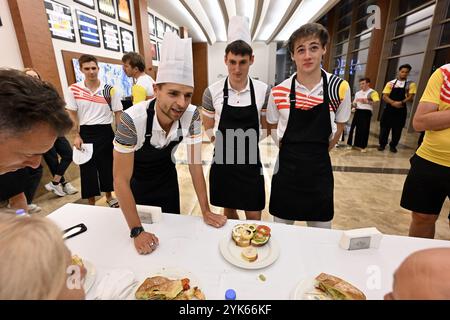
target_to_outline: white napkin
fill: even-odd
[[[79,165],[83,164],[87,162],[92,158],[93,152],[93,145],[92,143],[88,143],[84,144],[84,142],[81,146],[81,150],[78,150],[74,145],[73,150],[73,162],[78,165]]]
[[[161,207],[142,205],[137,205],[137,211],[142,223],[150,224],[160,222],[162,219],[162,211]]]
[[[115,270],[108,271],[97,286],[97,288],[94,297],[95,300],[125,300],[130,296],[131,292],[135,287],[137,283],[133,272],[129,270],[123,269],[113,269]]]

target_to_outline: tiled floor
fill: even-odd
[[[384,234],[407,235],[410,221],[410,213],[406,210],[402,209],[399,204],[404,181],[409,167],[409,159],[414,152],[417,144],[418,135],[414,133],[404,133],[397,154],[388,151],[380,152],[376,150],[377,143],[378,123],[373,123],[367,154],[343,147],[335,148],[331,153],[332,163],[334,168],[335,190],[335,217],[333,221],[333,228],[340,229],[347,229],[376,226]],[[177,164],[179,179],[181,199],[181,211],[185,214],[197,215],[201,214],[192,184],[188,167],[182,160],[186,160],[186,150],[182,144],[176,154],[179,164]],[[74,202],[83,203],[79,194],[60,198],[48,192],[34,201],[43,208],[42,214],[47,214],[68,202]],[[437,223],[436,232],[436,238],[450,240],[450,233],[448,217],[450,209],[450,202],[447,198]],[[272,142],[267,139],[260,143],[262,162],[269,167],[273,167],[277,154],[277,149]],[[209,165],[212,156],[213,146],[205,141],[203,147],[204,173],[208,183]],[[270,184],[271,168],[265,168],[265,177],[267,197],[267,207],[263,212],[263,220],[272,221],[272,217],[268,212],[268,204]],[[97,200],[97,205],[105,205],[105,198]],[[78,188],[80,187],[79,178],[71,182]],[[212,207],[217,213],[221,210]],[[303,225],[303,221],[297,223]],[[242,212],[239,217],[243,218]]]

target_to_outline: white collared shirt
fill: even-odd
[[[66,109],[76,111],[78,116],[79,125],[88,125],[111,124],[113,120],[113,112],[121,111],[123,108],[121,102],[121,94],[115,87],[110,90],[111,107],[108,103],[105,97],[106,94],[105,87],[111,87],[102,82],[96,91],[94,92],[87,88],[84,81],[83,81],[70,85],[67,91],[66,98]]]
[[[214,127],[214,132],[217,131],[223,107],[223,90],[226,77],[216,82],[210,86],[204,91],[202,105],[202,114],[207,117],[214,118],[215,122]],[[242,91],[238,91],[232,88],[228,79],[228,105],[234,107],[245,107],[251,105],[251,100],[250,81],[247,81],[247,85]],[[255,94],[255,98],[258,112],[258,119],[265,114],[268,99],[270,92],[269,86],[263,82],[258,80],[252,79]]]

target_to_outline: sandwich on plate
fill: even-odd
[[[190,280],[187,278],[174,280],[161,276],[155,276],[146,279],[138,288],[135,294],[136,299],[143,300],[193,300],[191,299],[205,300],[205,296],[198,287],[190,287]]]
[[[346,281],[335,276],[324,273],[322,273],[315,278],[315,288],[321,293],[330,299],[335,300],[366,300],[366,297],[363,292],[358,289]]]

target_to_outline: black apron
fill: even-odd
[[[326,74],[322,70],[323,88],[323,103],[319,104],[308,110],[297,109],[295,106],[296,102],[296,74],[292,79],[290,95],[290,112],[286,130],[280,142],[280,148],[276,166],[272,180],[269,210],[271,214],[282,219],[306,221],[330,221],[334,216],[333,195],[334,182],[331,163],[328,150],[329,144],[329,137],[332,132],[329,107],[329,98],[327,78]]]
[[[171,142],[166,147],[159,149],[151,145],[150,141],[152,134],[153,120],[155,112],[155,103],[156,99],[151,101],[147,111],[147,124],[146,128],[145,141],[142,147],[134,153],[134,167],[133,174],[130,185],[136,204],[156,206],[161,207],[164,213],[180,213],[180,205],[178,181],[175,163],[172,159],[172,152],[175,152],[177,146],[183,139],[181,128],[181,122],[178,121],[177,139]]]
[[[402,108],[396,108],[389,104],[386,104],[384,111],[381,118],[380,125],[382,127],[389,127],[387,128],[398,127],[403,128],[406,122],[407,114],[407,109],[404,103]],[[392,91],[389,95],[389,98],[395,101],[403,101],[406,97],[406,86],[407,82],[406,80],[403,88],[396,88],[397,78],[393,85]]]
[[[210,171],[209,181],[210,185],[210,200],[212,205],[220,207],[251,211],[259,211],[264,209],[265,205],[265,198],[264,179],[260,157],[258,142],[259,142],[259,132],[260,124],[254,89],[251,79],[250,80],[251,105],[244,107],[237,107],[228,105],[228,78],[226,78],[223,90],[223,107],[218,128],[218,135],[216,138],[214,156]],[[227,146],[227,129],[229,134],[233,131],[239,139],[235,137],[230,146]],[[245,136],[245,143],[241,143],[246,132],[250,137]]]

